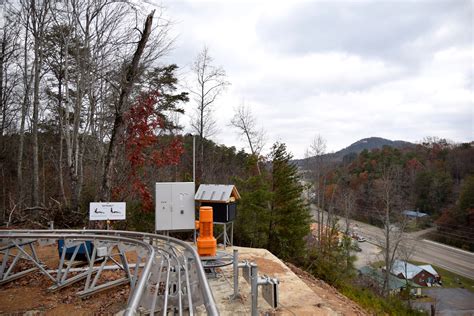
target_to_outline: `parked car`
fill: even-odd
[[[368,240],[364,237],[362,236],[357,236],[356,239],[358,242],[364,242]]]

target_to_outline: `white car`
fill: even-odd
[[[361,236],[357,236],[357,238],[356,238],[358,242],[364,242],[368,240],[366,238]]]

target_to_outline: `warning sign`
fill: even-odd
[[[92,220],[126,220],[126,202],[90,202],[89,219]]]

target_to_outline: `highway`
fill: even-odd
[[[424,262],[435,265],[470,279],[474,279],[474,253],[462,250],[422,238],[423,232],[415,232],[413,233],[406,233],[406,238],[414,243],[414,250],[411,257],[412,260]],[[364,237],[370,242],[376,245],[380,245],[383,240],[383,231],[379,228],[359,221],[351,220],[351,227],[360,235]],[[313,218],[316,218],[316,208],[312,205],[311,209]],[[340,228],[344,225],[343,220],[339,220]]]

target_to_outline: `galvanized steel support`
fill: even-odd
[[[139,310],[152,315],[157,311],[163,314],[173,311],[181,315],[186,311],[193,316],[197,306],[204,304],[208,315],[215,315],[219,314],[199,257],[195,249],[185,242],[169,237],[152,234],[122,231],[84,230],[32,230],[28,231],[0,231],[0,244],[7,243],[0,251],[3,255],[0,267],[0,285],[38,270],[49,278],[53,284],[49,290],[57,290],[76,282],[86,279],[83,290],[77,293],[82,297],[89,296],[106,289],[126,283],[130,283],[130,294],[124,315],[135,315]],[[59,265],[57,270],[47,269],[46,265],[40,261],[35,250],[35,243],[48,244],[54,243],[59,239],[64,240],[63,252],[59,259]],[[88,262],[87,268],[76,270],[79,274],[69,277],[73,270],[74,260],[82,244],[85,248]],[[113,268],[123,270],[124,276],[115,280],[100,283],[100,276],[103,271]],[[13,273],[15,267],[20,260],[27,260],[35,266],[26,270]],[[137,260],[135,264],[129,264],[127,257],[128,252],[135,252]],[[89,255],[85,241],[92,241],[95,247]],[[66,260],[66,248],[72,248],[73,252],[70,258]],[[98,258],[103,260],[99,266],[95,265]],[[17,249],[17,253],[13,256],[10,249]],[[110,260],[114,265],[106,265]]]

